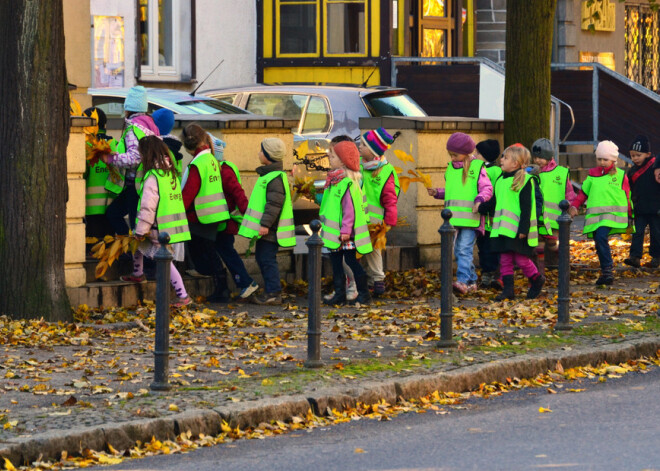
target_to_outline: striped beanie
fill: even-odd
[[[362,139],[366,146],[378,157],[382,156],[394,141],[394,138],[383,128],[380,128],[368,131],[362,135]]]

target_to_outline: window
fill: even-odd
[[[450,6],[452,2],[445,0],[419,0],[421,4],[419,19],[419,55],[422,57],[446,57],[450,50],[450,45],[451,32],[453,28],[453,20],[451,16]]]
[[[192,77],[191,57],[192,53],[191,42],[191,0],[139,0],[138,9],[139,26],[138,31],[138,50],[140,67],[139,71],[140,79],[146,81],[189,81]]]
[[[259,93],[250,95],[246,108],[249,111],[255,114],[277,117],[293,120],[301,120],[302,112],[308,99],[308,95],[297,95],[277,93]]]
[[[318,37],[319,35],[317,26],[319,18],[318,0],[278,0],[278,7],[279,17],[277,37],[278,49],[278,55],[318,55]]]
[[[367,18],[365,0],[326,0],[325,30],[326,32],[326,54],[355,54],[366,55],[366,31],[367,27],[366,18]]]
[[[330,115],[327,104],[322,98],[315,96],[311,96],[305,114],[304,122],[301,133],[303,134],[316,133],[324,133],[329,131],[330,121]]]

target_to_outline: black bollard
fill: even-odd
[[[568,212],[570,204],[567,200],[563,200],[558,204],[562,212],[557,221],[559,226],[558,235],[558,319],[554,330],[571,330],[569,309],[570,311],[570,227],[572,222],[572,218]]]
[[[455,230],[449,221],[452,216],[452,212],[448,209],[444,209],[441,213],[444,222],[439,229],[441,240],[441,305],[440,322],[441,337],[436,346],[445,348],[457,346],[457,342],[453,340],[452,326],[453,318],[452,286],[453,274],[453,249]]]
[[[154,258],[157,266],[156,277],[156,310],[154,360],[154,381],[150,384],[150,389],[156,391],[168,391],[171,387],[168,381],[169,347],[170,301],[170,268],[173,257],[174,256],[166,249],[171,237],[165,232],[159,234],[159,240],[161,247],[157,252]]]
[[[310,222],[310,227],[313,233],[306,242],[308,249],[308,268],[307,272],[308,282],[308,354],[304,366],[308,368],[317,368],[323,366],[320,355],[321,321],[320,317],[321,305],[321,250],[324,244],[319,234],[321,227],[321,223],[318,219]]]

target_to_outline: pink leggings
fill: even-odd
[[[171,262],[170,269],[170,280],[172,285],[175,290],[176,294],[179,298],[185,298],[188,296],[181,276],[174,264]],[[143,275],[143,259],[144,255],[138,250],[134,255],[133,260],[134,265],[133,270],[133,275],[138,277]]]
[[[537,268],[529,257],[512,251],[509,252],[504,252],[500,254],[500,272],[502,276],[515,274],[514,273],[515,264],[519,266],[526,277],[531,278],[535,276],[538,272]]]

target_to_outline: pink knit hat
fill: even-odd
[[[447,142],[446,147],[448,151],[463,155],[468,155],[472,153],[475,149],[476,145],[473,139],[469,135],[459,132],[458,132],[451,135]]]
[[[611,161],[616,162],[619,156],[619,151],[618,146],[611,141],[607,140],[599,142],[599,143],[595,151],[596,157],[599,158],[606,159]]]

